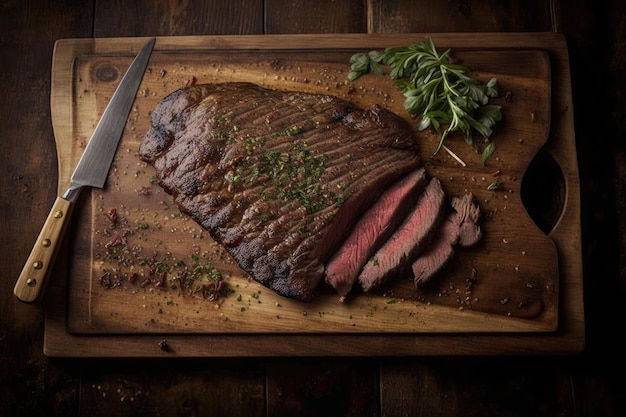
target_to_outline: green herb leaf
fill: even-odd
[[[487,189],[490,190],[495,190],[499,188],[503,183],[501,180],[497,180],[488,185]]]
[[[484,85],[470,76],[470,70],[462,65],[450,63],[450,49],[440,53],[436,48],[431,38],[426,38],[424,41],[408,46],[386,48],[383,52],[372,51],[367,54],[361,53],[354,54],[350,60],[352,70],[347,77],[352,82],[365,73],[384,74],[383,65],[390,66],[389,77],[395,80],[394,85],[402,91],[405,97],[404,107],[409,114],[421,116],[417,128],[421,131],[431,127],[442,136],[435,154],[442,148],[447,137],[454,132],[462,133],[464,140],[481,154],[484,164],[496,147],[492,142],[481,151],[471,132],[476,131],[487,140],[491,135],[493,126],[502,119],[501,106],[487,104],[490,98],[498,96],[498,86],[496,78],[492,78]]]
[[[485,164],[487,159],[492,155],[496,148],[496,146],[494,142],[492,142],[484,148],[482,154],[482,161],[483,165]]]

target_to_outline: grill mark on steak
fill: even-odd
[[[415,286],[420,287],[428,282],[446,266],[454,254],[454,245],[467,247],[476,244],[482,236],[482,231],[478,223],[480,216],[480,210],[475,201],[472,193],[467,193],[462,198],[452,198],[452,205],[454,212],[449,214],[438,229],[429,246],[415,261],[412,265]]]
[[[351,289],[362,268],[368,260],[382,244],[396,229],[406,214],[415,203],[427,181],[425,170],[421,168],[399,180],[392,188],[383,193],[370,209],[360,218],[345,241],[327,264],[325,274],[327,283],[334,288],[341,297],[345,297]]]
[[[223,245],[243,269],[258,281],[282,295],[306,301],[313,299],[315,289],[323,276],[325,263],[363,212],[396,180],[420,165],[416,140],[403,119],[378,106],[358,110],[350,103],[330,96],[269,90],[246,82],[189,86],[165,97],[152,112],[152,127],[140,144],[140,158],[155,166],[158,184],[171,194],[181,209],[209,231],[212,237]]]
[[[412,210],[404,221],[394,233],[366,264],[358,277],[358,281],[366,293],[382,286],[389,278],[410,268],[411,263],[426,246],[440,221],[444,211],[445,196],[440,181],[436,178],[432,178]]]
[[[270,240],[277,236],[284,238],[275,244],[275,249],[279,250],[284,246],[289,246],[300,232],[298,228],[306,221],[306,211],[294,204],[285,204],[278,202],[269,211],[267,202],[259,199],[250,203],[246,209],[239,225],[226,229],[225,233],[221,235],[222,229],[218,228],[217,232],[225,245],[230,245],[245,239],[243,233],[251,230],[250,224],[254,214],[250,212],[250,205],[266,203],[264,208],[259,208],[257,213],[275,212],[277,215],[275,219],[266,223],[259,233],[259,238]],[[358,206],[365,204],[369,205],[371,200],[377,195],[368,191],[367,195],[360,195],[353,196],[350,205],[340,211],[348,216],[346,220],[340,215],[333,220],[332,229],[343,230],[350,229],[354,210],[358,212]],[[370,166],[370,176],[375,179],[387,177],[390,173],[395,175],[393,168],[390,169],[390,158],[386,158]],[[331,251],[324,242],[308,241],[304,239],[300,248],[310,247],[314,251],[319,245],[322,253]],[[318,216],[323,217],[334,209],[330,207],[319,212]],[[331,184],[340,184],[343,177],[337,177]],[[369,189],[378,189],[377,185],[373,184]],[[230,202],[229,207],[240,202]],[[314,222],[314,226],[322,223]],[[315,227],[311,232],[316,232]],[[298,254],[297,249],[294,255]],[[313,237],[317,236],[313,233]]]

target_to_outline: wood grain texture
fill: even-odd
[[[81,400],[79,410],[80,415],[102,415],[104,409],[110,415],[122,417],[127,416],[154,415],[157,409],[159,415],[178,416],[205,415],[243,417],[265,416],[265,370],[262,364],[245,361],[212,360],[198,363],[165,363],[153,361],[121,362],[113,364],[95,364],[83,373],[81,383]]]
[[[2,270],[0,277],[0,415],[32,415],[55,409],[61,413],[75,410],[79,378],[74,365],[50,362],[42,353],[44,306],[23,304],[13,296],[12,289],[55,197],[56,187],[49,184],[57,179],[57,163],[49,109],[50,89],[50,67],[54,42],[57,38],[72,36],[91,36],[92,2],[86,1],[78,4],[62,1],[53,4],[48,2],[27,3],[9,0],[2,3],[0,14],[0,89],[4,98],[0,102],[0,156],[2,171],[0,178],[0,210],[2,217],[0,224],[0,263]],[[64,265],[61,261],[54,273],[56,277]]]
[[[558,370],[551,361],[543,358],[517,358],[515,363],[505,360],[492,358],[488,359],[476,358],[470,361],[457,358],[439,358],[429,361],[417,360],[409,364],[396,360],[391,360],[381,364],[381,408],[391,415],[465,416],[470,409],[480,415],[491,415],[495,416],[536,414],[548,416],[561,415],[575,415],[573,394],[567,376]],[[548,366],[554,372],[545,379],[539,381],[535,376]]]
[[[413,415],[450,416],[462,415],[458,397],[461,393],[457,389],[456,372],[450,372],[454,365],[453,361],[447,360],[438,360],[427,363],[423,361],[416,361],[410,364],[405,364],[394,361],[390,361],[380,365],[380,390],[381,406],[390,415],[404,415],[409,416]]]
[[[278,416],[291,416],[314,417],[323,415],[352,416],[356,417],[373,414],[377,408],[378,388],[378,365],[376,361],[360,360],[328,359],[318,360],[300,359],[283,361],[269,360],[266,365],[268,406],[267,415]]]
[[[265,34],[295,34],[318,33],[364,33],[366,29],[366,17],[367,11],[365,2],[357,0],[339,0],[335,1],[329,0],[313,1],[299,0],[295,1],[289,0],[266,0],[266,9],[273,11],[265,16]]]
[[[41,297],[43,297],[50,275],[52,275],[58,252],[63,245],[63,239],[66,231],[71,219],[72,203],[60,197],[57,197],[44,224],[31,252],[18,279],[14,288],[14,294],[20,300],[26,302],[36,302]]]
[[[229,34],[234,35],[263,33],[263,18],[264,2],[260,0],[240,0],[222,1],[216,0],[196,2],[186,0],[181,2],[156,2],[148,0],[143,0],[130,3],[121,1],[96,2],[94,29],[94,37],[127,36],[169,36],[215,34]]]
[[[545,31],[553,29],[554,25],[553,19],[556,2],[536,0],[524,2],[490,0],[481,2],[450,0],[430,0],[422,2],[418,5],[412,0],[403,0],[391,2],[368,0],[368,33],[419,32],[423,33],[436,32],[486,32]]]

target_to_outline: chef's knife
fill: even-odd
[[[71,177],[70,186],[63,195],[57,197],[14,288],[14,293],[22,302],[36,302],[41,296],[43,287],[47,280],[52,269],[53,263],[63,238],[72,209],[82,189],[87,186],[100,188],[104,186],[112,162],[140,84],[142,80],[156,40],[153,38],[144,46],[131,64],[112,97],[94,131]]]

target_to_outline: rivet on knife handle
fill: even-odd
[[[64,236],[73,205],[71,202],[59,197],[57,197],[31,252],[19,277],[14,288],[14,293],[17,298],[25,302],[34,302],[38,300],[53,268],[54,260]]]

